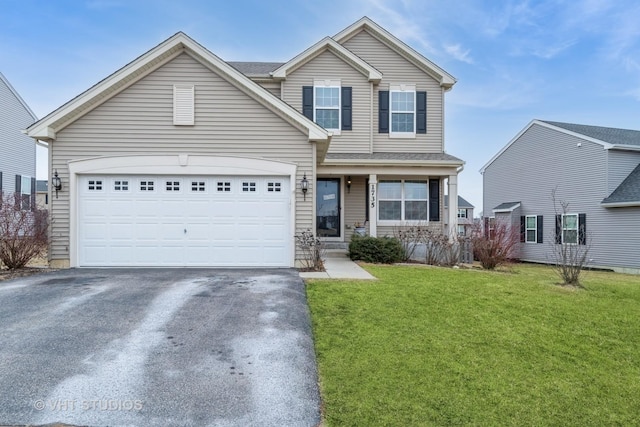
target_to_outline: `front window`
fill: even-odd
[[[428,221],[428,190],[427,181],[395,180],[391,181],[381,181],[378,188],[379,208],[378,216],[380,221]]]
[[[340,96],[341,88],[338,82],[330,82],[326,85],[320,87],[317,83],[314,87],[314,122],[326,129],[332,130],[336,130],[340,129]]]
[[[537,243],[537,220],[536,216],[526,216],[526,224],[525,228],[526,238],[526,242],[531,243]]]
[[[465,209],[458,209],[458,218],[467,218],[467,210]]]
[[[562,243],[567,244],[578,244],[578,214],[563,214],[562,217]]]
[[[390,96],[390,126],[391,136],[395,135],[400,136],[414,136],[416,131],[415,109],[416,103],[416,93],[414,85],[399,85],[391,87]]]

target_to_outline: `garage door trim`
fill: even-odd
[[[136,175],[236,175],[249,176],[272,175],[289,177],[290,183],[290,208],[289,241],[293,242],[296,218],[295,212],[296,164],[271,160],[241,157],[221,156],[211,156],[180,154],[179,155],[113,156],[78,160],[69,162],[69,193],[70,201],[69,223],[70,240],[69,251],[71,267],[79,267],[78,206],[78,192],[79,176],[92,174],[111,175],[123,174]],[[295,246],[292,242],[289,246],[289,263],[292,268],[295,264]]]

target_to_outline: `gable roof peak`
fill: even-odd
[[[357,21],[335,35],[333,39],[341,45],[363,30],[365,30],[379,40],[397,52],[406,59],[439,81],[441,86],[446,90],[450,90],[457,80],[453,76],[399,39],[367,16],[364,16]]]

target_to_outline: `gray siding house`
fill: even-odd
[[[36,142],[22,132],[37,119],[35,115],[1,72],[0,74],[0,194],[15,193],[21,194],[23,208],[28,209],[35,207],[36,179]]]
[[[455,230],[457,235],[462,236],[471,236],[474,224],[474,206],[461,196],[458,196],[457,225]],[[449,209],[448,204],[449,196],[445,194],[444,204],[445,202],[445,224],[448,225]]]
[[[427,222],[436,230],[444,230],[443,197],[446,183],[454,201],[450,223],[457,223],[457,175],[465,162],[444,152],[444,96],[456,82],[451,75],[366,17],[331,37],[326,37],[287,62],[226,62],[180,31],[29,127],[29,137],[50,143],[50,172],[59,174],[63,187],[48,201],[53,222],[49,264],[60,267],[91,266],[251,266],[284,267],[299,265],[301,255],[294,236],[307,229],[326,241],[347,244],[356,223],[366,223],[370,235],[390,234],[395,227]]]
[[[589,244],[589,265],[623,272],[640,273],[640,131],[537,120],[533,120],[480,170],[483,176],[483,200],[486,223],[503,220],[520,229],[520,256],[521,260],[546,263],[552,260],[552,246],[562,241],[578,245]],[[560,201],[568,204],[565,212],[559,205]],[[552,198],[555,189],[555,209]]]

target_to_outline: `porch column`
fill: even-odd
[[[449,238],[452,239],[456,236],[457,232],[458,216],[458,199],[457,178],[457,174],[455,175],[450,175],[448,179],[448,190],[449,208],[448,217],[449,228],[448,232],[449,234]]]
[[[372,173],[369,177],[369,186],[368,190],[369,194],[369,203],[368,207],[369,211],[369,235],[373,237],[377,237],[377,175]]]

